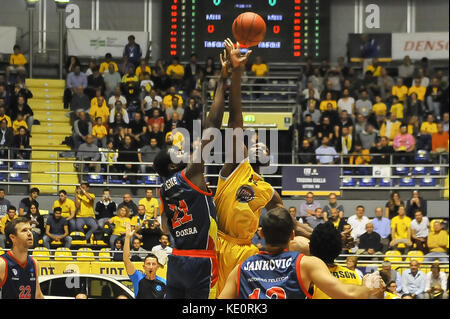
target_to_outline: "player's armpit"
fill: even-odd
[[[236,266],[235,267],[229,275],[227,279],[226,283],[222,291],[218,297],[217,299],[236,299],[238,298],[237,291],[237,287],[239,279],[238,276],[240,264]]]

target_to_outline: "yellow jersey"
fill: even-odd
[[[12,127],[12,123],[11,119],[8,115],[4,114],[6,115],[0,116],[0,122],[4,119],[6,119],[7,123],[7,127]]]
[[[404,239],[408,238],[408,231],[410,227],[411,222],[411,218],[407,216],[403,216],[403,218],[400,217],[400,216],[396,216],[392,218],[391,223],[391,229],[393,229],[394,230],[392,239]]]
[[[59,200],[55,200],[55,201],[52,207],[52,210],[56,208],[56,207],[60,207],[62,211],[61,217],[66,218],[70,217],[70,212],[75,212],[75,204],[71,199],[67,198],[66,199],[62,204]]]
[[[149,66],[145,66],[145,70],[143,72],[141,66],[138,66],[136,70],[136,74],[139,78],[142,72],[143,73],[147,73],[151,74],[151,68]]]
[[[422,86],[416,87],[418,86],[413,86],[409,88],[408,92],[408,96],[409,96],[413,93],[416,93],[417,95],[418,100],[424,101],[426,92],[426,88]]]
[[[168,95],[164,96],[162,103],[164,108],[164,110],[169,109],[167,108],[173,107],[172,100],[172,95],[170,94],[166,94]],[[183,101],[182,97],[178,94],[175,94],[176,97],[178,97],[178,104],[179,106],[183,105]]]
[[[25,120],[20,121],[16,120],[13,123],[12,128],[13,126],[14,133],[16,136],[19,132],[19,128],[22,126],[26,128],[28,131],[28,126]]]
[[[109,66],[111,63],[114,67],[114,69],[117,73],[119,71],[118,67],[116,63],[112,61],[108,63],[108,62],[105,61],[100,64],[99,72],[103,74],[103,73],[108,71],[109,70]]]
[[[267,74],[268,70],[268,68],[266,64],[262,63],[260,64],[253,64],[251,68],[251,71],[255,73],[256,76],[265,76]]]
[[[429,134],[431,135],[438,132],[437,129],[437,124],[433,122],[434,123],[424,122],[423,122],[420,129],[422,131],[420,132],[425,132],[425,134]]]
[[[18,53],[20,54],[12,54],[10,57],[10,65],[15,65],[22,66],[26,64],[27,62],[27,61],[25,57],[22,53]]]
[[[392,105],[390,111],[391,113],[395,113],[397,117],[398,120],[403,119],[404,115],[404,107],[402,103],[397,103]]]
[[[91,193],[89,193],[89,194],[92,199],[91,201],[88,199],[86,195],[80,195],[82,194],[77,195],[79,200],[80,200],[80,207],[76,213],[76,217],[90,217],[95,218],[94,208],[93,207],[95,199],[95,195]]]
[[[127,225],[131,225],[131,221],[129,217],[123,217],[115,216],[110,219],[110,221],[115,225],[112,234],[113,235],[121,236],[122,235],[126,232],[126,227]]]
[[[258,227],[261,211],[272,198],[274,191],[271,185],[263,180],[253,169],[246,158],[227,178],[219,177],[216,193],[214,200],[217,212],[218,229],[226,235],[236,239],[245,240],[250,243]]]
[[[387,107],[385,103],[380,102],[373,105],[372,109],[375,113],[377,115],[386,115],[387,109]]]
[[[366,71],[371,71],[374,77],[376,77],[380,76],[381,72],[381,66],[374,67],[373,65],[369,65],[367,66],[365,71],[368,72]]]
[[[174,76],[171,74],[172,72],[176,75],[180,77],[184,76],[185,71],[183,66],[180,64],[175,65],[171,64],[172,65],[169,65],[166,71],[166,74],[170,77]]]
[[[334,100],[322,100],[320,104],[320,111],[323,112],[327,110],[327,106],[329,102],[330,103],[332,104],[332,108],[333,110],[337,110],[337,102]]]
[[[105,100],[104,100],[102,105],[100,106],[98,105],[97,98],[93,98],[91,101],[91,107],[89,111],[89,114],[94,122],[97,117],[101,117],[103,123],[108,123],[108,118],[110,114],[110,111],[107,105]]]
[[[407,86],[403,85],[401,86],[393,86],[392,89],[392,95],[398,97],[399,101],[403,102],[405,98],[405,97],[408,93],[408,89]]]
[[[140,199],[138,204],[140,205],[144,205],[145,206],[145,210],[146,218],[157,218],[156,209],[159,208],[159,204],[157,199],[155,198],[151,198],[150,201],[145,198],[141,198],[143,199]]]
[[[401,298],[394,294],[390,292],[386,291],[385,293],[384,291],[384,299],[401,299]]]
[[[106,128],[104,125],[94,125],[92,131],[92,135],[95,137],[100,139],[107,135],[108,135]]]
[[[328,268],[331,274],[337,278],[340,281],[346,284],[362,285],[362,281],[358,274],[354,271],[347,268],[343,266],[337,265],[328,265]],[[327,295],[322,291],[318,287],[314,286],[314,291],[312,295],[312,299],[333,299]]]

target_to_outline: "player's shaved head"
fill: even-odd
[[[290,214],[288,210],[283,207],[277,207],[269,211],[262,217],[261,222],[262,230],[267,244],[274,246],[284,246],[288,244],[291,236],[294,229],[294,223]]]

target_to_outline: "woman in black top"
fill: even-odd
[[[30,151],[26,150],[22,150],[31,148],[30,143],[29,135],[25,127],[21,126],[19,129],[19,134],[14,135],[12,145],[13,148],[17,148],[19,150],[14,150],[14,155],[12,156],[16,159],[30,159]]]
[[[30,222],[32,229],[34,246],[32,247],[37,247],[39,241],[43,236],[45,233],[44,217],[41,215],[36,205],[31,203],[30,210],[26,215],[27,218],[30,219]]]
[[[392,192],[389,200],[386,204],[385,209],[385,217],[390,219],[390,221],[393,217],[397,216],[398,210],[401,206],[405,207],[404,201],[400,198],[400,194],[397,192]]]
[[[118,157],[117,162],[138,162],[137,148],[135,142],[130,135],[125,135],[123,143],[119,146],[118,151]],[[118,164],[118,171],[124,173],[124,178],[123,176],[124,181],[129,180],[132,184],[136,184],[137,176],[132,175],[128,176],[128,173],[138,173],[138,164]],[[136,190],[133,186],[132,190]]]

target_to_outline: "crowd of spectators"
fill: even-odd
[[[401,163],[414,164],[416,152],[422,150],[428,153],[430,162],[437,162],[439,153],[448,152],[449,107],[448,78],[441,69],[432,69],[427,58],[421,59],[415,66],[407,55],[397,70],[391,71],[396,76],[390,75],[385,67],[376,58],[358,75],[354,68],[346,65],[342,57],[336,67],[330,66],[325,59],[319,67],[313,66],[311,60],[300,70],[299,81],[299,102],[302,108],[302,122],[291,128],[299,131],[298,160],[300,164],[332,164],[340,161],[339,155],[343,155],[343,164],[365,165],[370,163],[378,164]],[[370,157],[370,153],[379,155]]]
[[[107,246],[112,250],[112,260],[122,261],[121,253],[115,253],[116,250],[122,251],[125,235],[126,225],[130,224],[135,233],[132,241],[131,254],[131,260],[137,261],[146,256],[148,252],[163,250],[167,254],[173,253],[170,245],[171,239],[169,235],[162,232],[160,224],[159,201],[153,197],[153,189],[146,189],[145,197],[135,202],[130,194],[124,194],[122,203],[116,203],[112,200],[109,189],[104,189],[101,199],[97,201],[95,195],[90,192],[90,186],[86,183],[77,188],[74,195],[75,201],[70,198],[65,190],[60,190],[58,196],[53,203],[52,207],[48,209],[49,214],[40,214],[38,198],[40,193],[38,188],[32,188],[29,195],[21,200],[18,209],[6,198],[4,189],[0,189],[0,248],[8,248],[12,245],[6,238],[4,233],[6,225],[14,219],[23,216],[29,218],[31,222],[34,241],[34,247],[43,246],[49,249],[62,246],[75,249],[74,240],[79,240],[80,236],[86,240],[85,244],[78,244],[78,247],[100,247]]]
[[[10,55],[10,62],[6,69],[6,76],[0,75],[0,159],[30,159],[30,134],[34,121],[32,108],[28,104],[28,99],[33,97],[32,92],[25,86],[27,60],[22,53],[19,45],[15,45],[13,49],[14,53]]]

